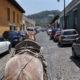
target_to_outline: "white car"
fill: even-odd
[[[35,30],[36,29],[32,27],[28,27],[27,30],[27,32],[29,32],[33,33]]]
[[[1,35],[0,37],[0,54],[6,52],[8,52],[9,53],[11,49],[11,43],[10,42],[5,40]]]

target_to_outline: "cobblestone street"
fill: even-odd
[[[71,47],[69,46],[65,47],[67,46],[65,46],[61,48],[56,44],[58,43],[54,43],[56,42],[50,40],[48,35],[44,32],[42,32],[37,35],[37,40],[44,48],[44,55],[48,63],[48,74],[49,80],[80,80],[80,60],[76,59],[78,60],[76,60],[72,58],[72,54]]]
[[[13,47],[10,54],[8,54],[4,53],[0,55],[0,80],[1,80],[1,79],[4,75],[4,69],[7,61],[13,56],[14,52],[14,48]]]

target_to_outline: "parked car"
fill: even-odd
[[[47,34],[50,35],[52,30],[53,29],[47,29]]]
[[[20,41],[24,40],[26,37],[26,35],[24,31],[21,31],[19,32],[20,36]]]
[[[42,28],[41,31],[43,32],[47,30],[46,28]]]
[[[75,59],[76,58],[80,57],[80,38],[78,38],[77,37],[76,42],[73,43],[72,48],[72,55]]]
[[[55,35],[54,36],[54,41],[59,41],[59,37],[61,33],[61,31],[56,31]]]
[[[0,34],[0,54],[5,53],[3,52],[8,52],[9,53],[11,49],[11,44],[8,40],[7,42]]]
[[[18,31],[5,31],[3,34],[3,36],[4,38],[12,43],[12,45],[15,45],[20,42],[20,36]]]
[[[55,36],[56,31],[58,31],[58,29],[56,27],[54,30],[53,28],[50,35],[50,39],[54,39],[54,34]]]
[[[62,29],[61,34],[59,38],[59,43],[62,47],[64,44],[71,44],[75,41],[77,40],[75,39],[79,37],[79,35],[75,29],[65,29],[67,30],[63,30]]]
[[[37,32],[40,32],[40,28],[35,28],[36,33]]]
[[[32,27],[28,27],[27,30],[27,32],[29,32],[33,33],[35,30],[36,29]]]

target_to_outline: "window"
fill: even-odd
[[[17,13],[17,23],[19,23],[19,15]]]
[[[13,10],[13,21],[15,24],[15,12]]]
[[[8,21],[10,21],[10,8],[7,8],[7,11]]]

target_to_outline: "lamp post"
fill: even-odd
[[[64,29],[66,29],[66,21],[65,10],[65,0],[64,1]],[[56,0],[59,2],[61,0]]]

